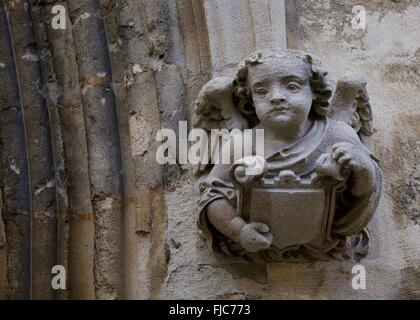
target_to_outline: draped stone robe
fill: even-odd
[[[233,207],[237,207],[237,192],[229,177],[230,164],[216,164],[206,178],[199,183],[201,197],[200,197],[198,209],[199,215],[198,224],[208,242],[210,248],[222,251],[230,255],[239,256],[249,260],[282,261],[289,261],[341,259],[353,258],[357,260],[366,255],[369,247],[369,233],[366,227],[376,209],[380,197],[381,183],[381,173],[376,159],[362,143],[354,129],[342,122],[326,118],[313,120],[313,125],[302,138],[287,146],[280,148],[274,153],[264,154],[268,167],[267,176],[275,176],[282,170],[291,170],[301,177],[306,177],[314,173],[316,160],[324,153],[331,153],[333,145],[340,142],[346,142],[354,144],[361,153],[365,153],[371,160],[375,168],[373,174],[375,180],[373,189],[367,192],[364,196],[356,197],[350,193],[354,180],[352,175],[345,181],[345,189],[335,195],[336,202],[331,231],[331,236],[335,241],[333,246],[328,248],[320,248],[316,251],[310,250],[301,245],[284,251],[280,251],[272,246],[268,249],[255,253],[247,252],[240,244],[235,242],[218,232],[208,219],[206,211],[208,204],[217,199],[227,199]]]

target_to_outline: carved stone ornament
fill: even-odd
[[[250,261],[263,261],[267,262],[360,259],[367,255],[370,244],[370,236],[367,225],[375,212],[380,198],[382,182],[378,161],[372,153],[372,115],[365,82],[357,77],[349,77],[339,80],[334,87],[327,79],[327,72],[319,60],[304,52],[278,49],[254,54],[239,64],[235,78],[219,77],[211,80],[202,88],[197,99],[195,110],[196,117],[195,126],[210,132],[211,129],[252,129],[252,153],[239,158],[232,155],[230,164],[200,163],[197,171],[200,194],[198,224],[212,249],[230,255],[242,257]],[[264,129],[264,155],[256,155],[255,138],[257,129]],[[235,140],[233,135],[223,141],[223,148]],[[257,169],[258,174],[246,174],[249,168]],[[213,144],[208,153],[213,155],[215,150]]]

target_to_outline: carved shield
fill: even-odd
[[[314,177],[303,179],[298,178],[291,170],[281,171],[278,177],[267,179],[262,179],[261,183],[247,190],[244,196],[243,211],[244,215],[252,222],[260,222],[268,225],[273,236],[273,245],[279,249],[283,249],[290,246],[301,245],[315,246],[319,248],[327,245],[330,241],[330,230],[335,201],[334,197],[335,191],[334,187],[324,185]]]

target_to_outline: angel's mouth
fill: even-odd
[[[273,109],[272,109],[267,112],[267,114],[274,113],[284,113],[290,110],[289,109],[288,107],[278,107]]]

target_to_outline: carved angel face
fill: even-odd
[[[257,116],[263,126],[277,127],[279,126],[283,127],[295,124],[300,124],[307,120],[309,115],[314,97],[310,84],[310,70],[308,64],[303,60],[293,56],[285,56],[284,59],[277,57],[272,57],[268,58],[262,63],[249,67],[248,72],[248,84],[251,90],[253,101]]]

